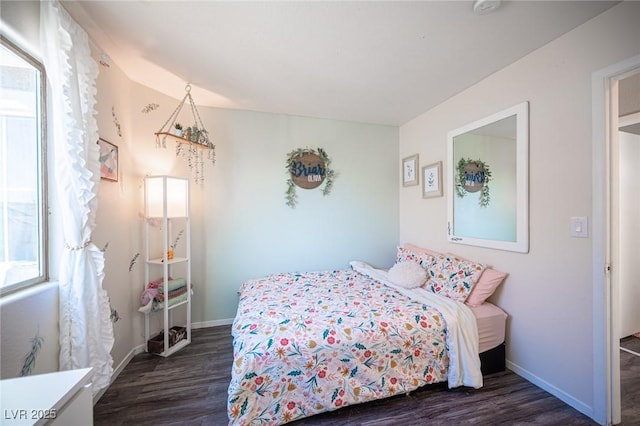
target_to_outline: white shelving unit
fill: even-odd
[[[144,228],[145,250],[145,286],[148,287],[150,282],[162,279],[161,285],[165,299],[161,309],[144,312],[145,318],[145,346],[148,353],[149,349],[149,340],[159,332],[150,333],[150,317],[162,314],[162,330],[164,334],[162,351],[153,353],[166,357],[180,350],[191,342],[191,283],[189,185],[188,179],[168,176],[150,176],[145,178],[145,209]],[[180,301],[170,298],[170,279],[184,278],[187,286],[186,297]],[[172,327],[185,327],[186,337],[170,345],[169,331]],[[171,246],[179,238],[175,248]],[[180,321],[173,317],[180,315]]]

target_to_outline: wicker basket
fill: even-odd
[[[148,351],[152,353],[158,354],[164,352],[164,332],[162,331],[157,335],[148,340],[147,345]],[[169,347],[171,347],[181,340],[185,339],[187,335],[186,328],[179,326],[174,326],[169,329]]]

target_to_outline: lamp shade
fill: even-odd
[[[145,178],[145,217],[152,217],[170,217],[186,217],[188,214],[189,198],[189,190],[188,179],[168,176],[150,176]]]

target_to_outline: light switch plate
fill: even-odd
[[[580,217],[570,217],[570,236],[576,238],[587,238],[589,234],[588,233],[588,219],[585,215]]]

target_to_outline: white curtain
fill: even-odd
[[[59,273],[60,370],[93,367],[93,394],[109,385],[113,367],[110,353],[114,341],[108,297],[102,286],[104,274],[104,254],[90,241],[95,222],[99,176],[97,123],[95,119],[95,84],[98,73],[98,66],[91,56],[87,34],[70,16],[57,0],[41,2],[40,26],[44,65],[49,85],[48,120],[50,140],[49,145],[53,150],[56,195],[60,203],[64,244]]]

